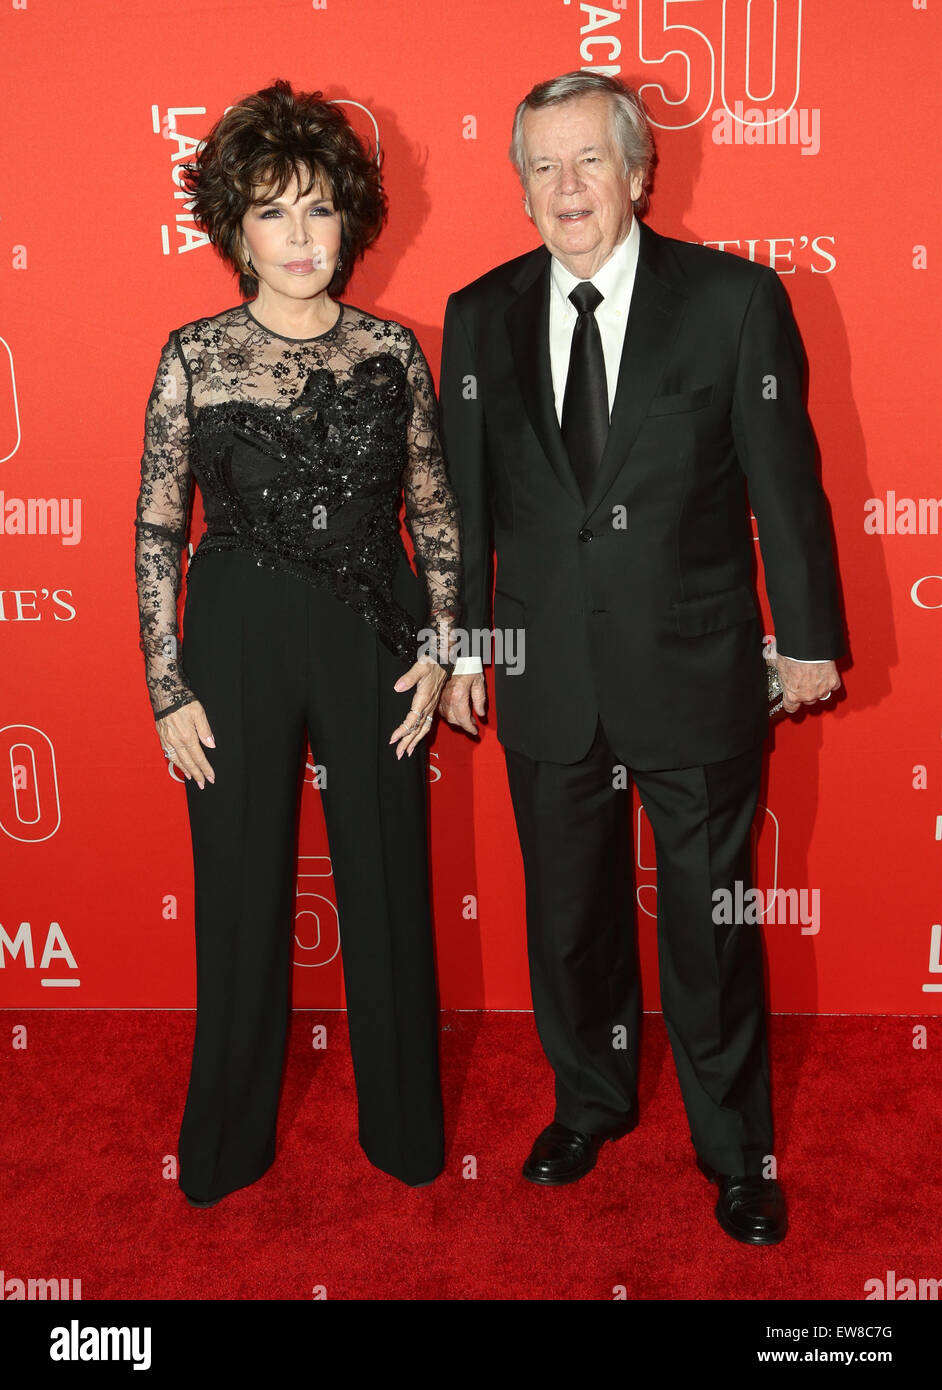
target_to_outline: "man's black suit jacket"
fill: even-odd
[[[755,513],[778,649],[795,659],[832,659],[844,653],[844,643],[827,508],[816,474],[816,444],[803,399],[805,356],[784,289],[775,271],[737,256],[663,237],[641,223],[639,257],[609,434],[595,488],[583,501],[556,419],[549,356],[550,255],[544,246],[504,264],[450,296],[446,310],[440,395],[442,436],[449,473],[461,507],[466,629],[519,628],[525,633],[524,670],[517,674],[495,662],[498,737],[505,746],[535,759],[575,763],[589,750],[599,714],[612,746],[629,767],[652,770],[700,765],[733,757],[766,736],[768,712],[749,505]],[[492,550],[498,561],[492,622]]]

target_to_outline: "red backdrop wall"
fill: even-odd
[[[183,785],[161,756],[138,651],[132,527],[146,399],[168,329],[238,302],[237,286],[192,224],[174,172],[226,106],[280,76],[344,102],[364,130],[378,124],[391,206],[389,226],[348,289],[348,300],[413,327],[437,373],[446,294],[490,267],[537,244],[506,154],[513,106],[535,81],[576,67],[607,67],[641,87],[657,125],[660,165],[648,222],[661,232],[772,263],[789,291],[811,362],[810,399],[836,531],[852,648],[844,701],[778,725],[756,830],[758,884],[818,891],[817,922],[765,925],[774,1010],[937,1013],[942,995],[940,725],[942,570],[939,549],[940,6],[912,0],[612,0],[604,7],[559,0],[279,0],[166,0],[0,1],[0,115],[4,172],[0,200],[0,856],[0,999],[18,1007],[192,1007],[195,996],[190,848]],[[442,1002],[453,1007],[528,1008],[522,875],[500,747],[490,724],[479,744],[440,726],[431,748],[432,863]],[[329,856],[316,788],[304,787],[295,950],[295,1005],[341,1005],[342,977]],[[636,806],[637,886],[646,1007],[658,1008],[654,924],[656,889],[650,833]]]

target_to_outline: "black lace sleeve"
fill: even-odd
[[[427,626],[438,631],[440,660],[447,661],[451,631],[461,618],[459,505],[448,480],[438,432],[438,407],[431,373],[415,335],[407,369],[407,377],[412,391],[413,407],[407,431],[408,459],[403,477],[406,523],[413,543],[417,564],[426,585],[428,596]]]
[[[180,552],[186,541],[190,480],[187,404],[188,379],[175,333],[163,347],[154,384],[146,407],[144,445],[135,520],[135,566],[140,624],[140,648],[144,655],[147,685],[155,720],[198,698],[186,685],[178,655],[177,603],[180,584]]]

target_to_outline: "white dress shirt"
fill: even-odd
[[[640,234],[637,221],[633,216],[629,234],[613,251],[609,258],[590,280],[604,298],[595,311],[604,356],[610,416],[614,401],[629,309],[634,285],[640,242]],[[578,312],[569,298],[570,292],[582,281],[553,257],[551,261],[551,286],[549,324],[550,359],[557,420],[561,425],[563,401],[568,375],[572,338]]]
[[[640,234],[637,219],[633,216],[629,233],[614,249],[609,258],[590,279],[603,297],[595,312],[601,340],[606,373],[609,417],[613,407],[640,246]],[[573,332],[579,314],[568,295],[581,280],[552,256],[549,322],[549,345],[552,380],[557,420],[561,424]],[[471,675],[483,671],[480,657],[463,657],[455,660],[454,675]]]

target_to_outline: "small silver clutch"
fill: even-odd
[[[784,691],[779,677],[775,659],[766,658],[767,678],[767,691],[769,703],[769,716],[782,712],[784,708]]]

